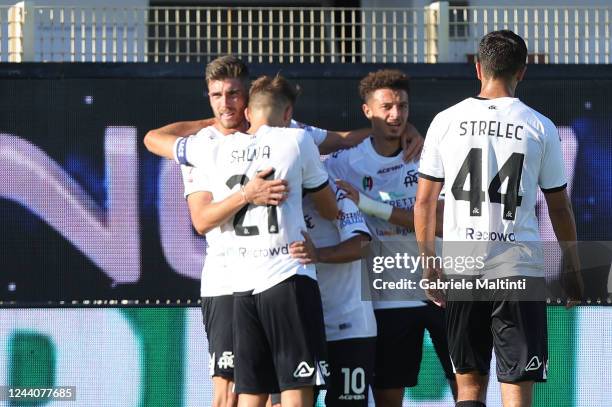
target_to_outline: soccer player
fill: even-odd
[[[367,407],[369,390],[373,374],[376,346],[376,322],[371,301],[361,301],[361,259],[364,254],[364,250],[371,238],[363,216],[353,202],[345,197],[341,190],[336,192],[340,213],[338,217],[333,223],[318,214],[310,197],[306,196],[304,200],[304,217],[308,232],[303,241],[295,242],[290,246],[290,253],[304,264],[316,263],[318,281],[321,293],[326,332],[330,372],[325,399],[326,407],[343,406]]]
[[[485,246],[488,251],[481,273],[483,278],[494,280],[519,278],[536,287],[543,284],[543,256],[539,244],[538,226],[535,213],[537,187],[543,190],[556,236],[565,249],[569,297],[575,300],[580,298],[580,280],[578,259],[575,248],[576,234],[574,218],[570,202],[565,190],[566,182],[558,132],[554,124],[547,118],[515,98],[515,89],[525,74],[527,50],[524,40],[510,30],[487,33],[479,44],[476,74],[481,83],[479,96],[469,98],[439,113],[429,127],[420,164],[415,220],[417,238],[424,256],[435,256],[435,247],[431,244],[439,221],[435,217],[438,197],[444,183],[446,192],[443,229],[446,252],[447,241],[470,242],[472,248]],[[457,407],[484,407],[492,348],[497,358],[497,377],[500,382],[504,406],[531,406],[533,383],[545,381],[548,363],[547,347],[546,306],[544,301],[517,301],[513,293],[496,291],[500,295],[487,301],[453,301],[457,290],[449,290],[447,300],[441,291],[435,289],[427,292],[437,303],[446,304],[446,325],[452,362],[457,374],[458,394]],[[424,271],[425,279],[436,280],[443,278],[441,269],[433,264]],[[452,270],[445,270],[446,274],[458,274]],[[462,246],[463,251],[470,251],[469,246]]]
[[[329,171],[339,178],[338,184],[366,215],[367,224],[373,235],[372,250],[376,256],[408,253],[416,258],[418,249],[413,231],[413,207],[416,195],[418,163],[404,161],[401,156],[400,134],[405,130],[409,112],[409,81],[406,75],[396,70],[381,70],[370,74],[361,80],[359,87],[365,116],[371,121],[371,136],[354,148],[333,154],[326,163]],[[373,294],[377,331],[376,359],[373,388],[376,404],[382,406],[401,407],[405,388],[416,386],[421,362],[424,330],[428,329],[452,389],[453,377],[443,326],[443,312],[421,300],[425,293],[415,292],[411,299],[395,290],[384,290]],[[380,275],[384,281],[398,283],[404,278],[411,279],[411,272],[394,268]]]
[[[206,236],[207,250],[205,263],[202,271],[201,290],[203,319],[209,347],[210,369],[213,385],[213,407],[233,407],[237,400],[233,392],[234,368],[233,335],[233,291],[225,265],[225,248],[221,238],[221,231],[218,227],[207,231]],[[244,118],[244,111],[247,101],[248,69],[239,59],[229,56],[217,58],[207,65],[205,77],[208,88],[210,104],[215,117],[212,125],[207,121],[181,122],[164,127],[162,131],[147,135],[145,142],[148,149],[155,151],[169,143],[174,144],[176,140],[175,132],[181,135],[189,135],[197,132],[199,137],[213,140],[238,131],[245,131],[248,126]],[[204,181],[206,176],[201,169],[181,164],[184,191],[193,225],[198,233],[203,234],[208,226],[202,210],[213,198],[206,189]],[[287,191],[286,182],[279,180],[264,180],[265,173],[252,179],[245,187],[245,198],[249,203],[259,205],[275,205],[282,201],[282,193]]]
[[[246,113],[250,123],[249,135],[238,133],[215,140],[196,138],[179,139],[176,150],[177,159],[181,162],[204,168],[213,201],[205,207],[202,215],[208,222],[207,230],[220,225],[224,233],[226,257],[234,292],[235,391],[239,394],[238,406],[263,406],[271,393],[280,391],[282,404],[297,406],[310,406],[313,402],[313,385],[322,384],[323,377],[328,375],[321,301],[314,266],[301,264],[288,253],[289,243],[302,239],[301,232],[305,230],[302,207],[302,192],[309,194],[319,214],[329,220],[335,219],[338,213],[335,196],[328,184],[328,177],[312,139],[303,129],[288,129],[297,92],[283,77],[261,77],[252,84]],[[281,206],[248,206],[243,185],[260,172],[269,173],[271,177],[287,180],[290,189]]]

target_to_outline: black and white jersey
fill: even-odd
[[[372,303],[368,301],[361,301],[361,260],[344,263],[317,263],[317,276],[321,294],[327,341],[333,341],[352,338],[362,338],[376,336],[376,323]],[[304,217],[307,231],[316,247],[325,247],[334,246],[359,234],[370,235],[363,215],[352,201],[338,193],[339,217],[333,222],[321,217],[316,210],[313,202],[307,195],[303,201]]]
[[[375,200],[384,202],[398,208],[411,210],[415,204],[418,176],[418,164],[413,162],[405,163],[401,154],[390,157],[381,156],[374,149],[371,138],[367,138],[358,146],[332,154],[326,162],[326,167],[332,177],[342,179],[350,183],[362,193]],[[419,252],[414,232],[373,216],[365,215],[367,224],[373,237],[372,250],[374,256],[393,256],[397,253],[406,253],[410,256],[418,256]],[[374,301],[374,309],[415,307],[426,305],[421,301],[396,301],[397,295],[386,290],[380,293],[379,300]],[[387,281],[400,281],[402,274],[389,269],[387,273]],[[419,274],[414,273],[415,280]]]
[[[232,294],[233,290],[229,271],[224,262],[225,250],[221,238],[221,229],[217,227],[208,232],[206,236],[207,250],[201,278],[201,297],[207,297]],[[181,164],[181,171],[184,187],[184,194],[185,198],[190,194],[195,192],[208,191],[207,174],[202,168],[197,168],[189,165]],[[190,136],[194,142],[193,150],[197,149],[196,145],[201,145],[203,155],[206,148],[212,148],[212,142],[225,136],[213,126],[209,126],[200,130],[194,135]],[[290,127],[303,129],[313,140],[316,145],[320,145],[325,139],[328,131],[313,126],[302,124],[292,119]],[[176,149],[182,142],[178,141],[175,147],[175,160],[180,163],[176,156]]]
[[[485,256],[485,274],[489,277],[503,277],[515,275],[543,276],[543,254],[539,243],[539,235],[535,209],[538,186],[546,193],[566,188],[566,181],[558,131],[551,121],[516,98],[504,97],[489,100],[471,97],[440,113],[435,117],[428,130],[419,170],[421,178],[445,182],[444,241],[474,242],[472,254]]]
[[[206,234],[206,242],[207,244],[206,255],[202,271],[200,293],[202,297],[208,297],[224,295],[231,295],[233,291],[231,280],[227,278],[228,274],[225,265],[225,252],[221,237],[221,229],[218,227],[213,229]],[[207,191],[209,182],[207,174],[203,169],[185,165],[181,165],[181,171],[184,187],[184,195],[186,199],[191,194],[197,192]],[[194,137],[213,141],[224,136],[213,125],[200,130]]]
[[[311,265],[302,265],[289,255],[288,247],[291,242],[303,239],[301,231],[306,229],[303,218],[302,203],[302,190],[317,190],[328,184],[328,176],[320,161],[318,151],[311,137],[303,129],[276,128],[263,126],[253,135],[237,133],[213,140],[209,138],[186,138],[183,143],[177,144],[176,155],[180,162],[186,162],[197,167],[202,167],[205,173],[215,175],[207,177],[214,201],[220,201],[238,190],[260,171],[274,167],[273,179],[284,179],[288,181],[290,190],[286,200],[281,205],[268,207],[249,205],[238,211],[236,215],[220,226],[223,233],[226,267],[232,270],[231,278],[235,292],[252,291],[257,294],[296,274],[302,274],[316,279],[315,267]]]

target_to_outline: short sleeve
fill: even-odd
[[[297,137],[298,144],[302,168],[302,172],[303,178],[302,185],[305,190],[317,190],[328,183],[328,175],[320,159],[319,152],[312,139],[304,132],[300,132]]]
[[[327,136],[327,130],[323,129],[313,126],[307,125],[303,123],[298,122],[292,119],[290,126],[292,128],[298,128],[303,129],[306,134],[310,136],[313,140],[315,145],[318,146],[322,144]]]
[[[191,194],[196,192],[211,191],[210,183],[208,178],[203,167],[192,167],[184,165],[181,165],[181,172],[184,188],[184,197],[186,198]]]
[[[328,156],[328,157],[324,162],[325,167],[329,175],[330,179],[334,180],[337,179],[345,179],[345,174],[344,167],[348,158],[348,150],[340,150],[333,153]]]
[[[360,211],[354,202],[342,195],[339,195],[336,187],[333,184],[332,187],[336,193],[338,202],[339,214],[336,223],[340,236],[340,241],[345,241],[359,234],[367,235],[371,240],[371,234],[366,224],[364,216]]]
[[[215,137],[199,133],[192,136],[178,138],[174,144],[173,153],[175,161],[182,165],[187,165],[197,167],[203,166],[208,160],[206,156],[212,148]]]
[[[561,147],[561,142],[557,128],[551,123],[545,123],[544,128],[545,133],[543,139],[544,143],[543,150],[543,154],[539,172],[538,183],[543,192],[556,192],[564,189],[567,185],[567,179],[565,174],[564,163]]]
[[[439,141],[446,130],[448,126],[446,126],[440,115],[437,115],[432,122],[427,132],[423,149],[420,160],[419,171],[419,177],[433,181],[440,182],[444,182],[444,169],[441,156],[439,149],[440,146]]]

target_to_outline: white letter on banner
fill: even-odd
[[[179,165],[169,160],[163,160],[160,167],[159,186],[159,224],[162,249],[169,264],[178,274],[199,280],[204,262],[205,241],[194,233],[186,201],[183,196],[183,183]]]
[[[108,210],[99,207],[74,179],[42,150],[28,141],[11,134],[0,134],[0,173],[5,182],[0,183],[0,197],[20,203],[56,230],[117,283],[130,283],[138,281],[140,274],[140,252],[138,194],[138,165],[136,145],[136,127],[107,127],[105,131],[105,152]]]

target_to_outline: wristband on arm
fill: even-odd
[[[387,221],[390,219],[393,210],[393,206],[370,198],[363,193],[359,192],[359,202],[358,206],[361,211],[369,215],[377,217]]]

